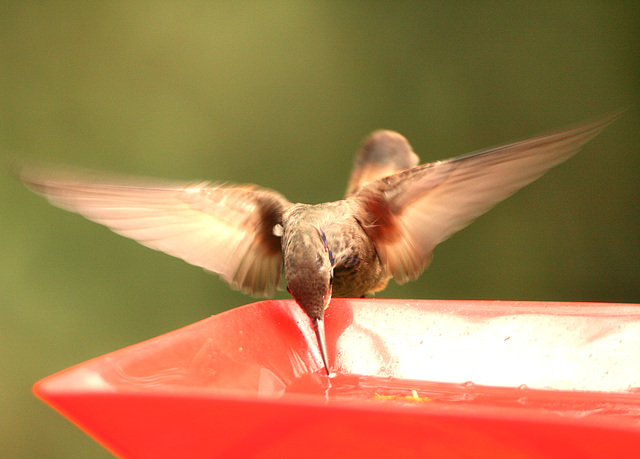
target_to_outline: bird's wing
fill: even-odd
[[[360,207],[361,224],[372,240],[388,272],[400,283],[416,278],[429,264],[434,247],[498,203],[541,176],[552,167],[566,160],[578,151],[580,147],[593,138],[621,114],[617,114],[570,129],[473,154],[444,161],[419,166],[379,180],[359,190],[353,198]]]
[[[364,142],[354,161],[354,165],[345,195],[350,196],[359,188],[371,182],[393,174],[399,171],[414,167],[419,164],[419,158],[413,151],[406,138],[397,132],[385,130],[380,130],[372,133]]]
[[[169,254],[218,274],[233,287],[255,295],[272,295],[277,287],[282,270],[282,255],[280,239],[273,232],[274,226],[280,223],[283,210],[291,204],[278,193],[249,185],[235,186],[207,183],[194,184],[111,177],[102,174],[24,162],[16,171],[19,178],[33,191],[43,196],[53,205],[82,215],[146,246]]]

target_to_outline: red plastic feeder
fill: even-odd
[[[477,457],[640,457],[640,305],[565,303],[333,299],[325,318],[330,363],[335,375],[325,376],[314,332],[308,318],[292,300],[259,302],[235,309],[172,332],[83,363],[39,381],[33,388],[37,395],[118,456],[123,458],[302,457]]]

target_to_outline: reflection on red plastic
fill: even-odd
[[[330,379],[324,374],[315,335],[307,317],[292,300],[268,301],[243,306],[133,346],[102,356],[39,381],[34,387],[35,394],[72,421],[116,455],[123,458],[304,457],[640,457],[640,305],[335,299],[327,311],[326,324],[329,359],[335,374]]]

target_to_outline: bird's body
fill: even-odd
[[[296,204],[285,212],[283,220],[284,231],[283,244],[284,257],[298,257],[296,250],[303,245],[290,243],[299,234],[314,234],[309,228],[318,228],[324,235],[327,247],[332,259],[333,272],[332,297],[357,298],[378,291],[381,283],[386,283],[387,276],[374,247],[357,219],[357,206],[351,199],[315,205]]]
[[[329,372],[324,335],[324,311],[332,297],[361,297],[383,289],[392,276],[399,284],[416,278],[429,265],[434,247],[496,204],[571,156],[617,118],[618,114],[563,131],[457,158],[418,166],[418,158],[404,137],[392,131],[377,131],[368,138],[356,158],[344,200],[315,205],[293,204],[277,192],[250,185],[223,185],[207,182],[195,184],[120,178],[29,163],[21,164],[17,174],[31,189],[47,198],[52,204],[83,215],[147,246],[173,255],[218,274],[233,287],[255,295],[273,295],[283,272],[288,290],[314,323],[325,368]]]

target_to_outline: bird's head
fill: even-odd
[[[324,310],[328,305],[331,298],[333,275],[333,261],[331,252],[328,247],[324,232],[316,226],[306,226],[285,234],[283,245],[285,273],[287,289],[293,296],[296,302],[310,318],[314,326],[320,349],[323,362],[328,375],[330,376],[324,328]]]
[[[319,228],[314,227],[309,231],[297,231],[291,235],[286,242],[286,247],[284,253],[284,260],[287,289],[293,296],[297,303],[314,322],[323,319],[325,309],[328,305],[331,298],[333,273],[333,262],[331,253],[328,247],[325,235]]]

